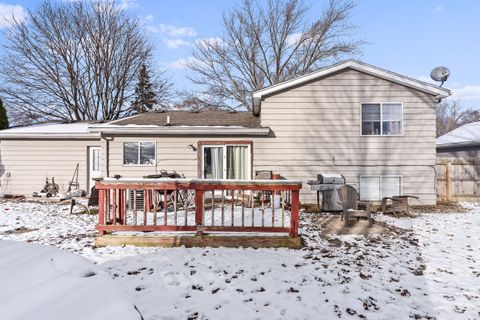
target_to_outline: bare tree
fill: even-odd
[[[11,114],[21,116],[19,120],[28,122],[46,120],[74,121],[92,119],[116,119],[131,113],[131,106],[128,101],[134,92],[134,86],[141,66],[149,61],[152,48],[148,42],[138,21],[117,7],[114,2],[104,1],[46,1],[35,10],[29,12],[26,22],[15,22],[14,26],[6,33],[7,43],[5,47],[6,54],[2,59],[0,67],[0,92],[10,108]]]
[[[436,133],[437,137],[442,135],[463,125],[473,122],[480,121],[480,110],[472,108],[466,108],[462,105],[460,101],[456,100],[446,100],[441,103],[437,106],[436,113]]]
[[[224,36],[220,38],[208,39],[196,42],[192,61],[186,66],[194,72],[190,79],[204,88],[203,94],[217,100],[221,99],[225,104],[238,105],[250,110],[251,92],[312,71],[319,67],[325,62],[337,59],[343,55],[357,54],[363,42],[350,40],[350,34],[356,28],[349,23],[349,15],[354,6],[352,2],[339,0],[331,0],[318,19],[311,23],[307,23],[307,14],[310,9],[299,0],[270,0],[265,5],[262,1],[244,0],[240,7],[224,14],[223,21]]]

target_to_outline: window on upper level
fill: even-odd
[[[361,107],[361,115],[362,135],[382,135],[386,136],[393,135],[401,135],[403,132],[403,105],[400,103],[364,103]]]

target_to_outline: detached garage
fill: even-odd
[[[101,154],[99,134],[89,133],[88,128],[93,122],[79,122],[67,124],[50,123],[25,127],[14,128],[0,131],[0,194],[29,194],[40,191],[45,183],[46,178],[55,178],[55,182],[59,185],[61,191],[66,191],[78,163],[79,166],[78,177],[81,189],[88,190],[91,185],[91,179],[97,175],[101,175],[101,169],[100,160]]]

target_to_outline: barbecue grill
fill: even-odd
[[[320,207],[320,193],[322,193],[322,211],[335,212],[342,211],[343,207],[341,202],[338,196],[338,189],[346,183],[346,179],[343,175],[336,173],[322,173],[317,175],[317,180],[308,181],[308,183],[311,187],[311,191],[312,190],[317,192],[317,207]]]

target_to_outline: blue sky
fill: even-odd
[[[459,1],[433,0],[373,1],[359,0],[352,14],[352,22],[358,26],[355,36],[368,42],[363,49],[363,54],[357,58],[371,64],[423,80],[429,80],[429,74],[432,68],[439,65],[446,65],[451,71],[451,76],[445,86],[453,90],[453,99],[461,100],[466,107],[480,107],[480,1],[471,0]],[[203,0],[152,1],[132,0],[120,0],[119,2],[125,9],[138,16],[145,24],[152,39],[156,44],[155,61],[158,66],[167,70],[167,74],[178,88],[187,88],[191,85],[185,76],[187,71],[182,68],[182,62],[187,61],[191,55],[192,45],[196,40],[221,36],[222,12],[238,5],[239,1]],[[0,0],[0,17],[7,14],[13,10],[21,15],[23,10],[36,7],[41,1]],[[319,16],[326,1],[305,0],[311,7],[308,17],[312,20]],[[6,29],[9,25],[0,21],[0,28]],[[0,34],[0,43],[4,42]]]

